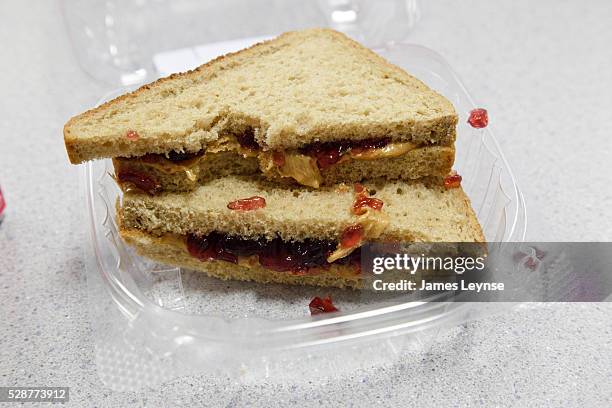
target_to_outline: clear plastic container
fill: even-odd
[[[217,373],[243,379],[308,378],[368,366],[392,359],[405,348],[424,349],[439,331],[455,326],[482,313],[492,313],[498,306],[445,302],[409,302],[403,295],[385,296],[364,294],[357,291],[220,281],[207,277],[203,274],[160,265],[135,255],[119,238],[114,220],[115,204],[120,192],[110,174],[112,170],[110,161],[95,161],[83,166],[84,188],[87,198],[87,219],[91,242],[87,263],[90,302],[96,342],[96,357],[101,376],[107,386],[117,389],[134,389],[185,375],[201,373]],[[489,241],[522,241],[525,235],[526,215],[524,200],[510,169],[490,129],[474,129],[465,123],[469,112],[476,105],[456,75],[441,56],[422,46],[400,43],[376,50],[379,54],[410,72],[451,100],[459,115],[456,168],[463,177],[463,186],[470,199]],[[331,294],[341,313],[310,317],[307,303],[312,297]],[[122,90],[104,97],[108,99],[121,94]]]
[[[482,312],[483,308],[475,304],[444,302],[409,302],[402,296],[364,296],[357,291],[220,281],[207,277],[203,274],[160,265],[135,255],[119,238],[114,218],[115,204],[120,192],[111,176],[111,161],[95,161],[83,166],[90,244],[87,259],[89,296],[96,343],[96,357],[101,377],[108,387],[125,390],[148,386],[179,376],[207,372],[226,374],[234,378],[305,378],[368,366],[393,358],[402,350],[413,347],[421,349],[441,330],[462,323]],[[522,241],[525,235],[526,211],[522,195],[490,129],[472,129],[466,122],[468,112],[476,106],[467,91],[444,59],[434,52],[421,46],[401,43],[376,50],[381,55],[412,73],[451,100],[459,113],[456,168],[464,180],[463,186],[470,199],[489,241]],[[342,313],[312,318],[308,312],[308,303],[312,296],[331,294]],[[121,90],[106,96],[105,100],[125,92]],[[486,314],[496,309],[487,305]]]
[[[282,32],[310,27],[330,27],[346,33],[367,46],[405,39],[420,17],[416,0],[320,0],[312,1],[290,0],[225,0],[221,2],[212,0],[93,0],[86,2],[75,0],[61,0],[60,4],[65,24],[77,58],[83,70],[95,79],[117,86],[129,86],[153,80],[158,76],[152,62],[155,54],[159,52],[223,41],[252,37],[274,36]]]

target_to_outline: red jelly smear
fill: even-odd
[[[139,135],[136,131],[132,130],[128,130],[126,133],[126,138],[129,140],[133,141],[138,140],[140,136]]]
[[[444,186],[446,189],[459,188],[461,184],[462,178],[458,173],[454,172],[446,177],[445,177],[444,182]]]
[[[265,268],[279,272],[290,271],[299,267],[299,265],[296,258],[292,257],[287,248],[280,239],[275,239],[266,244],[264,248],[260,251],[259,258],[259,263]]]
[[[278,272],[297,271],[305,269],[299,262],[299,258],[290,252],[287,247],[278,242],[274,242],[266,248],[259,256],[259,264],[265,268]]]
[[[365,187],[361,184],[359,183],[355,183],[354,186],[354,191],[357,193],[361,193],[365,191]]]
[[[353,210],[356,215],[363,215],[366,211],[366,206],[375,210],[381,210],[384,204],[382,200],[376,198],[368,197],[364,195],[359,195],[355,201],[353,205]]]
[[[159,154],[146,154],[144,155],[139,157],[139,160],[146,163],[159,163],[164,157],[163,155]]]
[[[485,128],[488,124],[488,114],[487,110],[482,108],[478,108],[471,111],[468,119],[468,123],[475,128]]]
[[[272,154],[272,160],[275,166],[282,167],[285,163],[285,156],[283,152],[275,151]]]
[[[264,198],[259,196],[255,196],[247,198],[240,199],[230,202],[227,206],[228,209],[234,210],[249,211],[264,208],[266,207],[266,202]]]
[[[360,224],[356,224],[348,227],[344,230],[341,236],[340,243],[341,248],[351,248],[356,247],[360,243],[363,238],[364,233],[363,228]]]
[[[140,172],[129,170],[122,170],[117,174],[117,178],[119,182],[123,183],[127,182],[132,184],[133,186],[142,191],[151,194],[155,194],[161,189],[161,185],[156,178],[150,175]]]
[[[313,143],[301,149],[302,152],[316,158],[319,169],[325,169],[338,162],[343,155],[350,151],[359,152],[369,149],[380,148],[384,147],[389,143],[390,139],[386,138],[380,138],[378,139],[367,139],[359,141],[350,141],[346,140],[337,142],[327,142],[323,143],[319,142]]]
[[[168,160],[175,163],[179,163],[188,160],[192,159],[200,155],[202,153],[198,153],[178,152],[173,150],[173,151],[168,152],[167,157]]]
[[[343,154],[344,154],[349,150],[350,146],[344,143],[313,143],[306,148],[306,153],[316,159],[318,167],[321,169],[327,168],[338,162]]]
[[[237,256],[229,252],[222,243],[222,235],[216,233],[212,233],[207,236],[199,237],[191,234],[187,236],[187,248],[190,255],[202,261],[221,260],[228,262],[237,263]]]
[[[194,158],[204,154],[204,150],[194,153],[182,152],[178,152],[173,150],[167,153],[167,155],[163,154],[146,154],[140,157],[139,156],[140,161],[147,163],[158,163],[163,162],[165,159],[174,163],[180,163]]]
[[[296,272],[303,272],[310,268],[328,266],[327,258],[335,247],[334,243],[330,241],[310,240],[290,242],[286,242],[278,238],[268,242],[262,250],[259,256],[259,263],[266,268],[279,272],[289,271]]]
[[[351,143],[352,152],[357,153],[370,149],[382,148],[386,146],[390,142],[390,138],[381,138],[377,139],[367,139]]]
[[[529,256],[524,263],[524,266],[532,271],[535,271],[538,267],[540,263],[540,260],[531,256]]]
[[[339,310],[333,305],[332,298],[328,296],[324,298],[317,297],[313,298],[309,304],[309,307],[311,315],[315,315],[317,314],[335,312]]]
[[[239,256],[257,256],[262,267],[278,272],[305,273],[311,268],[328,267],[327,257],[335,250],[336,245],[334,241],[308,239],[303,241],[286,242],[278,238],[269,241],[262,238],[245,238],[213,232],[205,236],[188,235],[186,241],[188,251],[190,255],[203,261],[216,260],[223,260],[229,262],[236,263]],[[355,251],[349,255],[336,261],[339,264],[355,264],[360,262],[360,251]]]
[[[254,133],[253,129],[249,129],[244,133],[236,136],[238,142],[241,146],[242,147],[251,150],[259,150],[260,145],[256,142]]]
[[[191,234],[187,236],[187,248],[190,255],[201,260],[214,260],[214,243],[206,237],[199,237]]]

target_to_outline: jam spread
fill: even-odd
[[[129,140],[134,141],[139,139],[139,135],[136,131],[132,130],[128,130],[126,133],[126,138]]]
[[[328,266],[327,257],[337,245],[332,241],[307,239],[308,240],[288,242],[278,238],[269,241],[262,238],[250,239],[213,232],[205,236],[188,235],[186,239],[187,249],[191,256],[203,261],[216,260],[221,260],[234,263],[238,263],[238,257],[257,257],[260,265],[264,268],[278,272],[292,272],[297,273],[306,271],[311,268],[320,268]],[[360,251],[355,251],[350,255],[335,262],[339,264],[360,264]]]
[[[444,187],[447,189],[457,188],[461,186],[462,177],[454,171],[453,172],[444,178]]]
[[[340,160],[341,156],[349,150],[348,144],[342,143],[313,143],[300,150],[303,153],[314,158],[315,158],[318,167],[322,170],[327,168],[335,164]]]
[[[337,163],[345,153],[351,152],[358,154],[366,150],[371,149],[381,148],[385,146],[390,142],[390,138],[381,138],[377,139],[369,139],[357,141],[348,141],[348,140],[336,142],[316,142],[306,146],[299,151],[316,159],[319,169],[323,170]]]
[[[409,142],[391,143],[387,137],[383,139],[369,139],[360,141],[320,142],[313,143],[297,150],[266,152],[260,152],[260,167],[264,173],[272,171],[283,177],[292,178],[300,184],[314,188],[318,188],[324,180],[320,172],[337,164],[351,159],[362,160],[372,160],[398,157],[419,147]]]
[[[284,152],[280,151],[274,151],[272,154],[272,160],[275,166],[281,167],[285,165],[286,161]]]
[[[351,143],[351,152],[358,154],[365,150],[374,149],[378,149],[382,148],[386,146],[390,143],[390,138],[380,138],[376,139],[367,139]]]
[[[475,128],[485,128],[488,124],[488,114],[487,110],[482,108],[478,108],[471,111],[468,119],[468,123]]]
[[[340,243],[340,248],[353,248],[359,246],[363,238],[364,234],[363,228],[360,224],[356,224],[348,227],[344,230],[341,236]]]
[[[254,196],[248,198],[240,199],[230,202],[227,206],[228,209],[234,210],[249,211],[258,209],[265,208],[266,204],[265,198],[258,196]]]
[[[255,130],[251,128],[241,134],[221,136],[217,140],[210,143],[203,149],[195,153],[182,152],[173,150],[165,154],[148,154],[135,158],[117,158],[116,163],[120,163],[120,167],[115,167],[116,171],[120,171],[124,168],[129,171],[134,170],[132,164],[142,164],[155,170],[168,174],[184,173],[188,180],[194,183],[198,180],[200,173],[200,160],[205,160],[207,156],[223,152],[235,152],[246,158],[258,158],[261,171],[265,174],[271,172],[275,175],[294,179],[297,183],[317,189],[324,182],[320,171],[332,166],[352,159],[359,160],[369,160],[388,159],[400,156],[420,147],[409,142],[393,142],[388,138],[374,138],[356,141],[345,140],[337,142],[315,142],[301,148],[276,151],[264,151],[255,139]],[[138,134],[134,131],[128,131],[126,135],[130,138],[138,138]],[[135,171],[142,172],[142,168]],[[154,192],[161,192],[160,188]]]
[[[243,133],[236,135],[237,140],[241,147],[246,148],[244,149],[255,150],[253,151],[259,150],[260,147],[255,138],[254,130],[251,128]]]
[[[167,159],[172,162],[175,163],[180,163],[185,161],[190,160],[201,155],[203,153],[199,152],[197,153],[179,152],[172,150],[174,151],[170,151],[167,155]]]
[[[121,183],[130,183],[134,187],[142,191],[152,195],[160,191],[162,186],[161,185],[154,176],[141,172],[130,170],[124,169],[119,171],[117,175],[117,180]]]
[[[216,233],[212,233],[205,237],[199,237],[192,235],[188,235],[187,240],[187,248],[190,255],[202,261],[217,260],[222,260],[233,263],[237,263],[238,259],[236,255],[228,251],[222,242],[223,236]]]
[[[368,189],[359,183],[354,183],[355,199],[350,209],[351,213],[356,216],[356,223],[347,227],[342,233],[338,247],[328,256],[328,262],[333,262],[350,254],[367,240],[379,238],[389,224],[389,217],[382,210],[384,204],[382,200],[376,198],[370,197]]]
[[[309,304],[309,309],[312,316],[317,314],[334,312],[339,310],[333,305],[332,298],[328,296],[324,298],[317,297],[313,298]]]
[[[310,156],[316,159],[319,168],[324,169],[338,162],[344,154],[350,151],[356,154],[360,154],[365,151],[373,149],[379,149],[387,146],[390,142],[390,138],[373,138],[369,139],[354,141],[345,140],[336,142],[316,142],[299,149],[300,153]],[[260,146],[255,139],[254,129],[248,129],[246,132],[236,135],[236,139],[241,147],[254,151],[260,150]],[[278,155],[274,152],[273,160],[278,167],[283,165],[282,152]]]
[[[356,199],[353,206],[353,210],[356,215],[361,215],[365,213],[367,207],[371,208],[375,210],[381,210],[384,204],[382,200],[376,198],[368,197],[364,195],[359,195]]]
[[[149,154],[136,158],[116,158],[121,167],[115,167],[118,172],[124,167],[128,170],[132,171],[132,164],[142,164],[155,170],[168,174],[184,174],[194,186],[200,176],[200,160],[206,160],[206,156],[224,152],[234,152],[245,158],[258,158],[260,170],[265,174],[273,176],[291,178],[300,184],[314,188],[318,188],[323,182],[321,171],[332,166],[352,159],[357,160],[371,160],[386,159],[398,157],[420,147],[409,142],[393,142],[388,138],[373,138],[359,141],[319,142],[312,143],[299,149],[292,149],[277,151],[262,150],[255,139],[255,132],[252,128],[241,134],[222,136],[217,140],[210,143],[203,149],[195,153],[172,151],[165,154]],[[136,132],[128,130],[128,134],[138,137]],[[138,173],[144,171],[137,168]],[[160,187],[156,192],[162,191]],[[372,205],[378,205],[371,201]]]
[[[368,192],[362,184],[356,183],[354,187],[356,194],[356,198],[353,205],[353,210],[354,214],[358,215],[362,215],[366,213],[368,207],[377,211],[381,210],[384,204],[382,200],[375,198],[370,197]]]
[[[169,152],[165,155],[161,154],[147,154],[143,156],[139,157],[139,160],[145,163],[150,164],[167,164],[169,168],[173,164],[182,165],[186,162],[193,159],[200,157],[204,154],[203,150],[199,152],[194,153],[184,152],[178,152],[173,150]]]
[[[323,267],[327,266],[326,256],[332,250],[333,246],[329,241],[308,240],[299,242],[286,242],[279,239],[275,239],[266,244],[263,250],[259,255],[259,263],[265,268],[279,272],[289,271],[296,272],[303,272],[310,268]]]

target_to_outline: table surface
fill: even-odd
[[[306,383],[267,383],[239,384],[223,378],[195,377],[177,379],[157,389],[120,393],[104,388],[96,373],[83,270],[83,227],[79,222],[78,170],[68,164],[62,141],[62,125],[71,116],[93,105],[110,87],[95,81],[81,70],[74,55],[56,2],[8,1],[0,2],[0,90],[0,182],[8,204],[6,217],[0,228],[0,294],[1,310],[0,385],[48,385],[71,386],[71,406],[266,406],[285,405],[318,406],[343,403],[356,406],[561,406],[612,407],[612,304],[565,304],[535,305],[498,317],[476,321],[440,337],[425,353],[407,353],[393,365],[375,367],[338,378],[324,378]],[[612,217],[608,216],[612,198],[611,175],[612,53],[608,50],[612,39],[612,3],[604,0],[589,2],[589,8],[579,1],[427,1],[421,21],[409,39],[436,50],[448,59],[477,100],[489,110],[493,128],[525,194],[528,208],[528,240],[604,241],[612,239]]]

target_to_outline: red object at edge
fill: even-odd
[[[6,206],[6,203],[3,196],[1,188],[0,189],[0,219],[1,221],[4,210]]]
[[[468,123],[475,128],[485,128],[488,124],[488,113],[486,109],[478,108],[471,111],[468,119]]]

